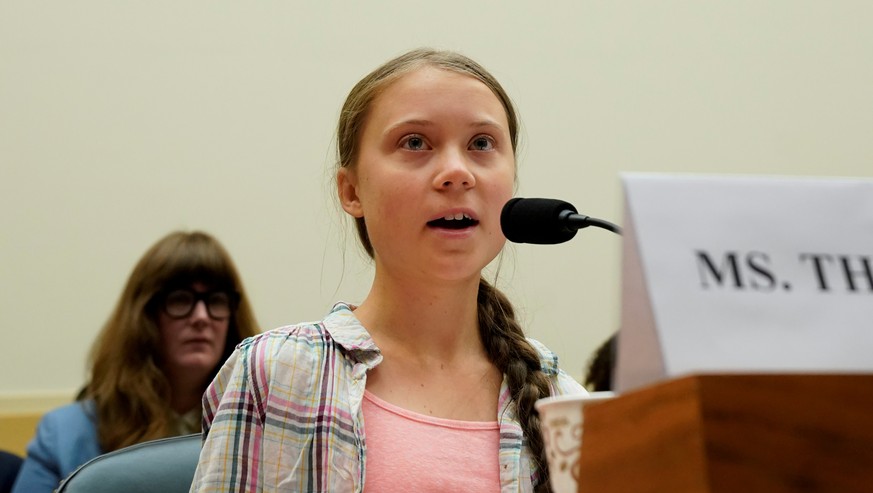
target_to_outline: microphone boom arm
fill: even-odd
[[[566,210],[559,213],[559,218],[567,223],[576,229],[581,229],[592,226],[608,230],[619,235],[622,235],[621,227],[607,221],[576,213]]]

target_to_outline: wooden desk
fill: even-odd
[[[580,493],[692,493],[873,492],[873,375],[697,375],[669,381],[624,394],[618,398],[586,407],[583,442],[580,461]]]

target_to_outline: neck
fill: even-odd
[[[484,351],[478,331],[478,309],[477,302],[479,278],[444,284],[434,283],[427,285],[400,282],[377,274],[370,292],[365,300],[356,311],[356,316],[369,331],[382,352],[394,353],[396,349],[416,359],[437,359],[446,361],[472,354],[480,355]]]
[[[201,405],[204,388],[200,380],[196,381],[181,375],[168,375],[171,388],[171,397],[170,408],[178,414],[182,415]]]

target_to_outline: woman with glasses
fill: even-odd
[[[47,413],[41,420],[14,488],[13,493],[50,493],[59,482],[79,466],[97,455],[153,439],[200,432],[202,393],[239,341],[257,333],[255,320],[236,268],[228,253],[216,239],[202,232],[174,232],[161,239],[146,252],[135,267],[112,313],[92,347],[89,360],[90,380],[80,393],[78,401]]]

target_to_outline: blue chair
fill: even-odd
[[[60,483],[56,493],[185,493],[189,491],[198,461],[201,445],[201,434],[186,435],[144,442],[98,456],[78,468]]]

